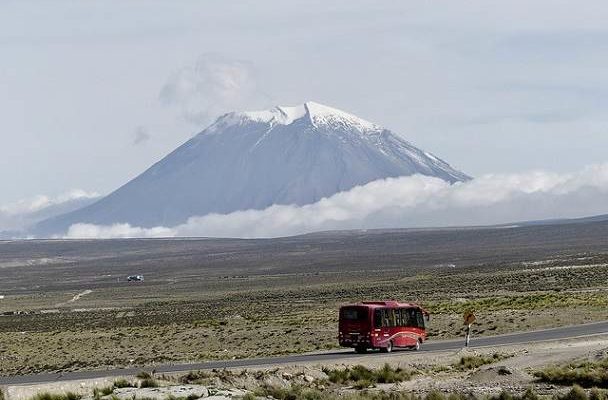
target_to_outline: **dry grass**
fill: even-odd
[[[99,368],[110,366],[135,366],[155,363],[273,356],[336,348],[337,309],[340,304],[368,299],[391,298],[420,301],[432,314],[429,333],[430,339],[462,336],[462,312],[466,309],[474,309],[478,318],[472,336],[492,334],[586,322],[605,318],[605,310],[608,305],[608,266],[602,266],[608,257],[602,254],[574,255],[543,262],[537,266],[519,263],[512,264],[463,266],[455,269],[436,268],[414,269],[407,266],[381,274],[371,274],[366,271],[253,275],[211,276],[201,281],[179,280],[171,286],[163,283],[124,287],[109,287],[97,289],[83,299],[79,307],[92,306],[89,311],[64,310],[58,313],[4,316],[0,325],[0,341],[5,348],[0,374],[17,374]],[[42,301],[35,295],[9,299],[13,305]],[[592,265],[585,268],[563,268],[572,264]],[[475,282],[476,293],[463,290]],[[117,309],[103,309],[107,306],[121,307]],[[60,297],[53,292],[53,301]],[[63,295],[69,299],[71,292]]]
[[[540,371],[535,372],[535,376],[542,382],[550,383],[568,386],[577,385],[587,388],[597,387],[600,388],[608,388],[608,358],[596,361],[584,361],[561,366],[549,366]]]

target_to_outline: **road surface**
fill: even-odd
[[[44,383],[50,382],[134,375],[143,370],[154,370],[158,373],[167,373],[197,370],[203,370],[246,367],[261,367],[269,365],[307,363],[311,362],[328,363],[339,361],[343,359],[383,357],[389,357],[397,355],[400,351],[391,354],[379,353],[372,353],[361,355],[355,353],[351,350],[346,349],[332,352],[265,358],[212,361],[200,363],[176,364],[167,364],[144,368],[140,367],[132,368],[119,368],[107,370],[83,371],[60,373],[51,373],[5,377],[0,377],[0,385],[14,385]],[[565,339],[586,336],[608,334],[608,321],[534,331],[492,336],[476,337],[471,338],[470,347],[498,346],[503,345],[522,344],[543,341]],[[438,351],[457,350],[463,347],[464,339],[457,340],[429,341],[424,344],[421,351],[431,352]]]

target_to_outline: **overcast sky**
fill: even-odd
[[[203,128],[219,114],[236,109],[259,109],[278,104],[291,105],[312,100],[346,110],[392,129],[415,144],[438,155],[470,175],[519,172],[541,169],[560,173],[607,161],[608,51],[608,3],[601,1],[368,1],[123,1],[5,1],[0,2],[0,205],[37,195],[57,196],[72,189],[106,194],[126,182]]]

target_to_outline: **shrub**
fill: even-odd
[[[360,365],[348,368],[340,369],[335,369],[331,370],[326,368],[322,371],[328,375],[328,380],[333,383],[340,384],[355,384],[356,387],[369,387],[376,383],[396,383],[408,380],[412,377],[413,373],[400,368],[392,368],[389,364],[385,364],[381,369],[373,370]],[[365,386],[363,385],[369,382],[369,385]]]
[[[374,386],[374,382],[370,379],[365,378],[361,378],[354,382],[353,387],[360,390],[363,389],[367,389]]]
[[[477,356],[479,355],[471,356],[463,356],[458,363],[453,366],[456,368],[462,370],[467,370],[479,368],[479,367],[497,362],[504,359],[509,357],[498,353],[496,353],[491,356]]]
[[[412,373],[403,369],[399,367],[394,370],[387,362],[381,369],[376,372],[377,382],[380,383],[396,383],[408,380],[412,377]]]
[[[63,394],[59,394],[47,392],[41,392],[32,397],[31,400],[80,400],[82,396],[72,392],[67,392]]]
[[[153,378],[145,378],[147,379],[142,379],[139,384],[139,387],[142,388],[154,388],[159,386],[158,382]]]
[[[539,400],[539,398],[537,394],[530,388],[528,388],[525,393],[521,396],[521,400]]]
[[[3,393],[2,389],[0,389],[0,400],[5,400],[4,391]]]
[[[94,388],[93,391],[93,397],[95,400],[99,400],[101,397],[109,395],[113,393],[114,387],[112,386],[106,386],[108,387],[98,388]]]
[[[587,388],[597,387],[608,388],[608,359],[604,359],[599,361],[586,361],[577,363],[573,363],[563,366],[550,366],[533,374],[542,382],[564,385],[564,386],[577,385]]]
[[[179,377],[179,382],[183,384],[186,384],[199,383],[205,379],[209,379],[211,376],[210,374],[204,371],[191,371],[186,374]]]
[[[587,394],[586,393],[580,386],[576,385],[574,385],[570,391],[564,395],[557,397],[561,400],[588,400]]]
[[[135,376],[139,379],[152,379],[153,377],[149,372],[145,371],[141,371]]]
[[[594,388],[590,391],[589,396],[589,400],[606,400],[606,398],[605,393],[597,388]]]
[[[349,372],[348,368],[344,369],[335,369],[331,370],[326,368],[323,368],[323,372],[327,375],[328,375],[328,380],[333,383],[340,384],[346,383],[348,381],[349,377]]]
[[[114,388],[118,388],[133,387],[133,384],[127,380],[123,378],[116,379],[113,383]]]
[[[425,400],[445,400],[445,397],[443,393],[439,391],[435,390],[433,390],[426,395]]]

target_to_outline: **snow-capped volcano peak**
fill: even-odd
[[[436,177],[449,182],[463,181],[471,179],[439,158],[416,147],[391,131],[351,114],[312,101],[296,106],[280,106],[266,111],[229,113],[221,117],[213,124],[137,177],[101,200],[85,208],[45,221],[38,225],[39,231],[51,234],[65,232],[70,225],[77,223],[91,223],[105,225],[124,223],[142,227],[173,226],[184,223],[192,216],[201,216],[213,213],[224,214],[242,210],[263,209],[276,204],[305,205],[378,179],[419,174]]]
[[[294,106],[277,106],[269,110],[257,111],[233,112],[220,117],[216,123],[210,127],[212,131],[220,126],[224,127],[228,125],[251,123],[260,123],[272,125],[290,125],[295,122],[304,118],[314,126],[329,126],[334,125],[351,126],[365,132],[382,130],[382,127],[365,120],[354,115],[316,102],[309,101],[302,104]]]

